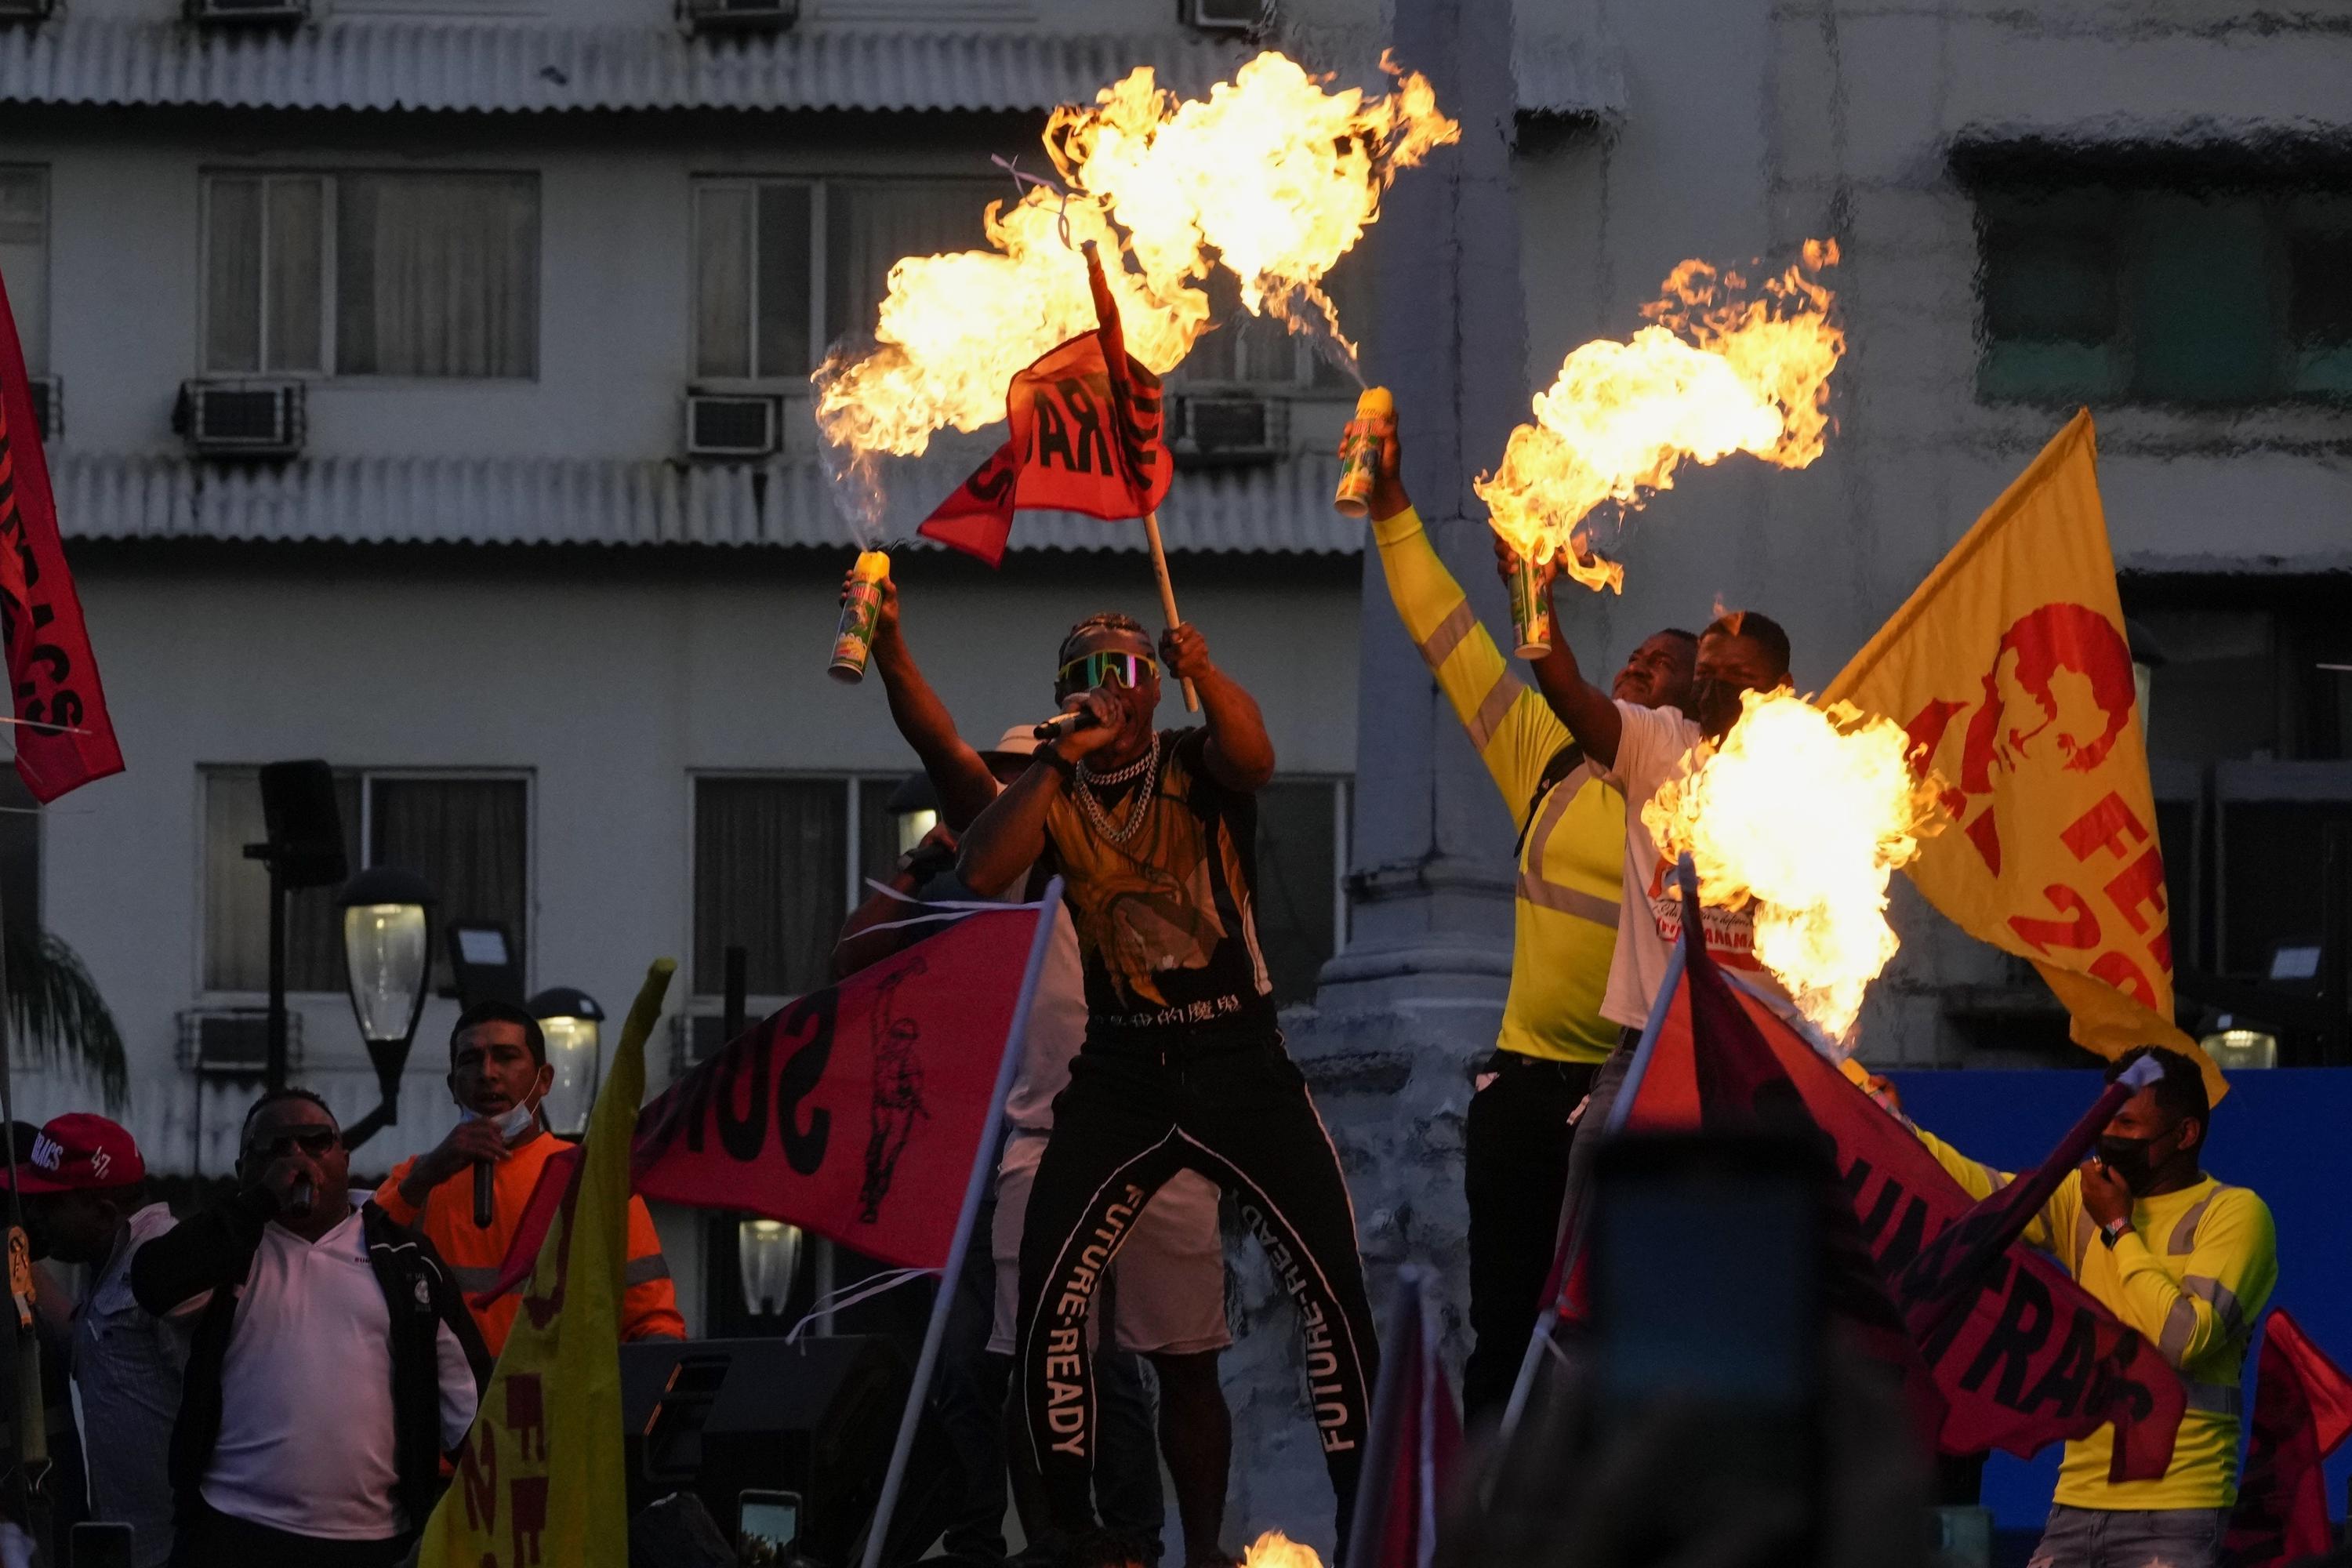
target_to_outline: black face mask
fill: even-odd
[[[2098,1152],[2101,1162],[2116,1174],[2135,1195],[2141,1194],[2151,1184],[2158,1163],[2153,1150],[2164,1138],[2136,1138],[2106,1133],[2099,1139]]]
[[[1721,678],[1701,678],[1693,682],[1688,711],[1707,736],[1719,738],[1727,733],[1741,715],[1743,689]]]

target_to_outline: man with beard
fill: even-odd
[[[1742,715],[1744,693],[1777,690],[1790,684],[1790,646],[1785,631],[1768,616],[1748,610],[1718,615],[1700,634],[1686,714],[1677,708],[1651,708],[1612,698],[1587,681],[1565,637],[1555,633],[1550,649],[1532,665],[1545,700],[1591,759],[1611,772],[1624,798],[1623,908],[1600,1014],[1621,1029],[1617,1047],[1598,1070],[1578,1121],[1603,1128],[1664,978],[1683,917],[1679,891],[1667,876],[1671,867],[1643,819],[1643,810],[1666,782],[1685,771],[1701,745],[1720,741]],[[1792,1012],[1785,990],[1755,958],[1752,908],[1703,910],[1703,940],[1717,963],[1769,1002]],[[1589,1137],[1570,1145],[1569,1192],[1581,1194],[1599,1141]],[[1556,561],[1540,570],[1539,589],[1550,615]],[[1509,546],[1497,541],[1497,554],[1507,571],[1517,564]]]
[[[1030,1433],[1058,1532],[1076,1538],[1093,1523],[1088,1482],[1097,1439],[1087,1321],[1097,1284],[1152,1194],[1181,1169],[1195,1169],[1232,1194],[1301,1316],[1310,1400],[1335,1492],[1343,1546],[1360,1469],[1377,1351],[1347,1188],[1333,1148],[1279,1031],[1254,919],[1255,793],[1274,775],[1276,756],[1255,700],[1214,663],[1198,629],[1178,625],[1159,644],[1171,675],[1194,681],[1207,722],[1199,730],[1155,731],[1161,673],[1143,628],[1126,616],[1098,615],[1076,624],[1057,653],[1056,696],[1078,718],[973,823],[961,846],[960,879],[984,898],[1013,885],[1044,855],[1061,876],[1079,942],[1089,1019],[1032,1188],[1022,1245],[1016,1352]]]
[[[2249,1343],[2277,1278],[2274,1227],[2265,1203],[2248,1189],[2222,1184],[2200,1168],[2210,1110],[2201,1070],[2189,1057],[2146,1045],[2117,1058],[2105,1071],[2110,1083],[2141,1058],[2156,1058],[2164,1075],[2126,1101],[2102,1133],[2095,1156],[2062,1182],[2024,1237],[2055,1258],[2094,1298],[2147,1340],[2179,1373],[2189,1398],[2168,1470],[2156,1481],[2110,1481],[2111,1433],[2106,1427],[2067,1443],[2052,1510],[2031,1568],[2217,1568],[2236,1495],[2242,1375]],[[2011,1179],[1914,1127],[1924,1144],[1972,1196],[1982,1200]]]
[[[1369,511],[1385,576],[1399,614],[1510,808],[1517,829],[1512,975],[1496,1048],[1479,1071],[1464,1122],[1465,1184],[1469,1213],[1470,1321],[1475,1342],[1464,1373],[1464,1412],[1473,1419],[1504,1405],[1541,1302],[1568,1177],[1576,1112],[1620,1033],[1600,1012],[1620,923],[1620,883],[1626,833],[1626,798],[1542,699],[1515,676],[1433,546],[1401,481],[1401,446],[1393,432],[1383,442]],[[1670,627],[1643,640],[1612,682],[1612,699],[1643,709],[1671,709],[1688,700],[1696,637]]]

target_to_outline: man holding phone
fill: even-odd
[[[2095,1157],[2066,1177],[2026,1233],[2026,1240],[2053,1256],[2090,1294],[2147,1340],[2179,1373],[2189,1397],[2166,1475],[2153,1481],[2109,1481],[2111,1435],[2107,1427],[2067,1444],[2049,1520],[2029,1568],[2138,1568],[2156,1561],[2173,1568],[2217,1568],[2236,1496],[2243,1363],[2252,1334],[2277,1279],[2275,1233],[2268,1207],[2252,1191],[2220,1183],[2200,1169],[2210,1109],[2200,1064],[2177,1052],[2143,1045],[2108,1065],[2109,1083],[2141,1058],[2157,1059],[2164,1075],[2125,1103],[2100,1137]],[[1915,1125],[1914,1131],[1937,1159],[1975,1198],[1985,1198],[2011,1177],[1969,1158]]]
[[[150,1241],[132,1260],[131,1289],[141,1306],[157,1317],[190,1311],[195,1321],[169,1467],[178,1505],[174,1568],[390,1568],[403,1559],[442,1490],[442,1461],[464,1440],[491,1365],[454,1279],[426,1239],[393,1223],[375,1204],[354,1209],[341,1130],[330,1109],[307,1089],[267,1092],[248,1112],[241,1133],[236,1196]]]

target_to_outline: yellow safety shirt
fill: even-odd
[[[1590,763],[1581,763],[1530,805],[1548,763],[1574,738],[1537,690],[1516,677],[1431,543],[1417,512],[1411,509],[1372,526],[1390,591],[1405,627],[1432,669],[1524,834],[1517,870],[1512,977],[1497,1042],[1500,1048],[1540,1059],[1599,1064],[1615,1046],[1620,1029],[1599,1015],[1616,936],[1625,826],[1623,795]]]
[[[2185,1189],[2133,1202],[2130,1232],[2108,1247],[2082,1204],[2080,1171],[2068,1174],[2025,1235],[2031,1244],[2053,1255],[2095,1299],[2147,1340],[2180,1374],[2189,1396],[2168,1472],[2156,1480],[2110,1483],[2113,1431],[2108,1426],[2066,1445],[2053,1501],[2083,1509],[2129,1510],[2227,1508],[2235,1503],[2243,1364],[2252,1335],[2277,1279],[2274,1228],[2268,1206],[2249,1189],[2223,1184],[2208,1175]],[[1944,1168],[1979,1200],[2011,1179],[1921,1131],[1918,1136]]]

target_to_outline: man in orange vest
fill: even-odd
[[[545,1131],[538,1108],[552,1083],[541,1028],[527,1012],[508,1003],[478,1002],[462,1014],[451,1034],[450,1092],[465,1116],[436,1149],[397,1165],[374,1195],[393,1221],[424,1232],[452,1270],[493,1357],[501,1351],[520,1300],[513,1290],[478,1308],[470,1298],[495,1282],[545,1163],[569,1145]],[[687,1338],[667,1266],[646,1205],[631,1196],[623,1339]],[[488,1183],[488,1224],[478,1224],[477,1184]]]

